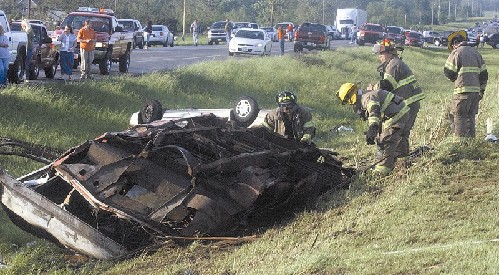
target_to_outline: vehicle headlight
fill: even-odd
[[[96,42],[95,47],[99,47],[104,48],[108,46],[108,43],[102,42]]]
[[[255,46],[260,47],[264,46],[263,45],[263,43],[259,43]]]

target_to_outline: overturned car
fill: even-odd
[[[88,141],[67,151],[46,167],[16,179],[0,170],[0,192],[2,205],[13,221],[24,229],[94,258],[107,259],[122,257],[147,247],[161,240],[186,236],[222,236],[244,221],[314,201],[324,191],[343,185],[354,172],[348,168],[344,168],[334,155],[313,146],[282,138],[261,128],[236,128],[225,119],[210,115],[171,121],[160,120],[147,124],[141,124],[122,132],[106,133],[94,140]]]

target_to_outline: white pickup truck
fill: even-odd
[[[8,75],[8,79],[10,83],[19,83],[22,78],[22,76],[26,54],[27,34],[23,32],[11,32],[8,19],[4,11],[0,10],[0,25],[4,28],[5,34],[8,38],[10,42],[9,48],[11,52],[11,60],[9,64]]]

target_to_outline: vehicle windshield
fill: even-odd
[[[364,28],[364,30],[371,31],[379,32],[383,32],[384,31],[382,26],[376,25],[365,25]]]
[[[340,20],[340,24],[352,24],[353,25],[354,24],[353,20],[349,19],[347,20]]]
[[[269,28],[265,27],[263,28],[261,28],[268,32],[274,32],[273,28]]]
[[[225,27],[226,22],[222,21],[218,22],[214,22],[211,26],[212,29],[224,29]]]
[[[396,27],[387,27],[387,31],[388,33],[397,34],[402,34],[402,30],[400,28]]]
[[[163,30],[162,26],[153,26],[152,29],[154,31],[163,31]]]
[[[133,21],[118,21],[119,23],[123,25],[123,29],[127,31],[134,31],[134,25]]]
[[[409,32],[409,37],[414,38],[421,38],[422,36],[420,33],[412,32],[410,34]]]
[[[264,39],[264,33],[260,31],[243,30],[239,30],[235,35],[235,37],[251,39],[255,39],[262,40]]]
[[[68,15],[61,24],[61,26],[66,26],[68,25],[77,30],[82,28],[84,26],[84,22],[88,19],[92,22],[93,29],[97,32],[104,32],[109,33],[110,31],[110,22],[109,18],[103,17],[83,15]]]

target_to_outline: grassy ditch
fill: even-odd
[[[448,54],[445,48],[407,48],[402,56],[414,71],[426,95],[412,135],[412,147],[430,146],[433,150],[407,164],[399,160],[395,173],[383,178],[374,178],[368,174],[359,176],[347,189],[326,193],[313,208],[296,214],[292,218],[261,230],[256,241],[238,246],[229,246],[219,243],[194,243],[186,247],[165,247],[155,253],[120,262],[92,261],[68,255],[53,244],[26,234],[11,223],[4,212],[0,211],[0,263],[7,265],[0,273],[13,274],[47,273],[54,274],[86,273],[91,274],[331,274],[471,273],[490,274],[497,272],[499,264],[498,229],[499,195],[498,145],[484,142],[486,118],[492,118],[497,130],[499,119],[499,79],[497,52],[488,46],[480,50],[488,66],[490,81],[477,120],[477,139],[466,145],[452,143],[444,113],[451,96],[453,84],[443,77],[443,67]],[[58,148],[68,148],[108,131],[118,131],[126,128],[130,114],[138,110],[147,98],[159,99],[167,108],[201,107],[206,108],[229,107],[240,95],[254,96],[262,108],[274,108],[274,95],[284,88],[296,92],[300,103],[313,109],[314,119],[318,127],[317,146],[332,148],[338,152],[346,165],[360,168],[374,162],[375,147],[365,145],[363,133],[366,127],[347,106],[340,105],[333,95],[343,82],[362,82],[363,87],[377,79],[377,57],[372,55],[368,46],[303,55],[266,58],[235,58],[198,64],[170,72],[152,74],[134,78],[123,76],[95,82],[91,81],[37,86],[15,86],[0,90],[0,135]],[[14,176],[19,176],[41,166],[23,159],[1,156],[0,166]],[[341,125],[353,128],[353,133],[335,131]]]

